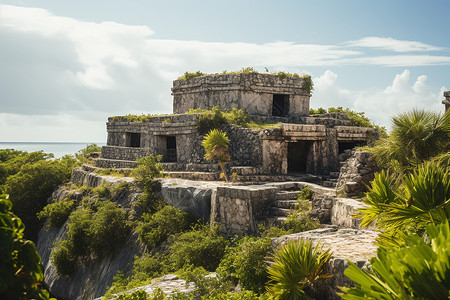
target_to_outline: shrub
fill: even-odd
[[[291,211],[287,217],[286,221],[284,222],[283,227],[287,230],[291,232],[301,232],[316,229],[321,227],[319,222],[310,218],[310,209],[311,209],[309,200],[312,200],[313,196],[313,192],[310,190],[309,185],[301,190],[298,196],[297,202],[298,206],[297,209]]]
[[[223,237],[219,235],[217,228],[213,229],[209,227],[209,224],[204,226],[199,226],[195,229],[189,232],[184,233],[179,236],[170,247],[169,252],[169,260],[172,264],[174,269],[180,269],[187,265],[192,265],[195,267],[202,267],[209,271],[214,271],[220,262],[225,253],[225,248],[228,243]]]
[[[49,221],[50,226],[57,228],[61,227],[65,222],[69,216],[73,209],[75,205],[74,199],[69,201],[61,201],[50,204],[44,207],[42,211],[38,213],[38,218],[41,220],[45,219]]]
[[[211,274],[202,267],[194,267],[191,265],[189,265],[178,271],[176,273],[179,277],[187,282],[193,282],[197,288],[195,292],[196,295],[202,295],[202,299],[207,295],[214,293],[224,292],[229,290],[230,286],[225,282],[216,276],[207,276]]]
[[[71,275],[75,271],[77,267],[77,256],[73,252],[73,247],[68,240],[65,240],[57,243],[56,248],[52,249],[51,255],[51,259],[52,263],[56,268],[57,274],[62,277],[67,277]]]
[[[329,277],[330,275],[323,274],[323,267],[330,257],[331,253],[329,249],[321,253],[320,247],[317,244],[314,248],[311,241],[299,240],[301,241],[290,241],[275,252],[268,270],[269,277],[271,282],[267,288],[268,293],[272,296],[278,299],[300,299],[307,298],[309,288],[316,282],[321,279]]]
[[[62,159],[51,161],[41,160],[35,163],[23,165],[20,171],[14,175],[9,176],[6,182],[6,189],[10,195],[11,202],[13,203],[13,210],[17,216],[21,218],[27,228],[26,235],[33,240],[37,240],[37,234],[43,223],[37,219],[37,215],[47,204],[47,200],[51,195],[55,188],[69,179],[74,161],[70,159]]]
[[[96,187],[92,189],[92,193],[94,193],[99,198],[111,198],[111,192],[109,188],[106,184],[103,184],[103,185]]]
[[[135,177],[135,180],[139,187],[140,187],[145,191],[139,198],[136,204],[145,212],[153,213],[164,206],[164,203],[155,194],[160,191],[160,183],[153,178],[162,177],[162,172],[163,168],[160,162],[163,156],[155,156],[151,155],[137,160],[139,164],[134,170],[133,168],[131,175]]]
[[[426,228],[429,244],[417,235],[408,237],[408,244],[401,247],[378,248],[377,257],[370,259],[372,270],[368,271],[361,270],[349,261],[350,266],[345,270],[344,274],[357,284],[352,288],[340,288],[346,294],[340,295],[343,299],[448,299],[450,287],[450,231],[449,222],[438,225],[430,225]]]
[[[90,254],[90,243],[91,245],[90,232],[92,227],[93,221],[93,215],[94,213],[91,209],[86,208],[82,209],[79,209],[73,212],[69,217],[68,229],[67,236],[67,245],[70,249],[72,254],[76,257],[84,257]]]
[[[90,157],[91,153],[100,152],[102,148],[94,143],[91,144],[87,145],[85,148],[81,149],[76,153],[75,154],[76,159],[81,163],[86,163],[90,162]]]
[[[227,124],[229,123],[223,112],[219,106],[215,106],[210,110],[201,110],[201,115],[198,120],[197,123],[197,129],[199,133],[203,135],[209,132],[214,129],[219,129],[223,127],[223,125]]]
[[[251,291],[241,291],[243,292],[236,293],[232,293],[230,292],[222,294],[212,293],[212,295],[202,297],[202,300],[253,300],[258,299],[262,300],[265,299],[269,299],[267,296],[263,295],[258,296],[257,294]]]
[[[127,213],[121,209],[114,203],[110,201],[101,201],[98,207],[88,208],[80,208],[72,213],[69,217],[67,237],[65,241],[58,242],[52,250],[52,256],[54,260],[58,258],[61,263],[55,263],[57,270],[60,274],[69,275],[76,269],[76,261],[80,258],[88,258],[93,254],[98,257],[114,253],[118,249],[123,245],[129,233],[130,228],[127,222]],[[63,264],[66,260],[68,263],[68,268]]]
[[[250,237],[245,237],[238,242],[237,246],[228,249],[227,253],[217,269],[217,272],[223,279],[237,281],[244,289],[252,291],[256,293],[263,293],[266,284],[268,280],[266,259],[271,249],[271,242],[270,238],[262,238],[258,239]]]
[[[2,194],[0,197],[0,284],[0,299],[49,299],[49,295],[40,283],[44,278],[39,256],[36,250],[34,243],[28,240],[24,239],[24,223],[11,212],[12,204],[8,199],[7,195]]]
[[[138,222],[137,229],[136,229],[139,234],[140,239],[149,246],[156,248],[170,235],[182,232],[189,228],[196,219],[191,215],[184,212],[177,208],[169,206],[165,206],[165,207],[155,213],[156,214],[151,215],[147,213],[143,215],[142,220]]]
[[[109,201],[105,201],[94,215],[92,226],[89,233],[91,240],[91,247],[97,255],[105,255],[113,253],[123,245],[130,231],[130,227],[127,223],[127,213],[121,209],[114,203]]]

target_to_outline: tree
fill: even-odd
[[[202,143],[202,145],[206,152],[204,156],[207,161],[211,160],[216,159],[224,175],[226,181],[228,182],[228,178],[226,173],[225,164],[229,162],[231,158],[228,152],[228,147],[230,141],[225,132],[217,129],[213,129],[206,135]]]
[[[39,285],[43,279],[43,272],[40,263],[40,258],[32,241],[24,239],[24,231],[25,227],[21,220],[14,215],[11,211],[12,204],[8,199],[8,195],[0,195],[0,299],[49,299],[49,293]]]

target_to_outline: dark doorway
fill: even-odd
[[[347,150],[352,149],[356,147],[360,147],[365,145],[366,143],[358,141],[359,142],[355,142],[351,141],[353,142],[340,142],[338,143],[339,149],[339,154],[346,152],[344,151]]]
[[[167,162],[176,162],[177,160],[176,141],[176,137],[174,136],[167,136],[166,139],[166,151],[164,159]]]
[[[273,96],[272,115],[273,116],[275,116],[284,117],[289,115],[289,95],[278,94],[274,94]]]
[[[127,141],[126,146],[129,147],[140,147],[141,141],[141,134],[139,133],[127,133]]]
[[[288,172],[307,172],[307,161],[309,158],[310,142],[306,141],[301,141],[297,142],[292,142],[288,143]]]

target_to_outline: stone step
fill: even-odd
[[[164,172],[165,175],[172,178],[179,178],[191,180],[214,181],[219,180],[220,176],[220,174],[219,173],[207,172]]]
[[[138,164],[136,161],[124,160],[109,159],[103,158],[98,158],[96,159],[95,160],[95,166],[101,168],[117,168],[115,169],[124,168],[135,168]]]
[[[340,172],[330,172],[330,178],[339,178]]]
[[[300,191],[282,191],[277,193],[276,192],[275,199],[278,200],[296,200],[298,197],[298,193],[299,195]]]
[[[336,182],[335,182],[328,180],[327,181],[323,181],[323,186],[326,187],[335,188],[336,186]]]
[[[287,219],[287,217],[283,216],[262,216],[258,219],[264,222],[266,226],[271,227],[281,227]]]
[[[297,201],[295,200],[277,200],[273,202],[273,207],[284,208],[291,209],[295,209],[298,205]]]
[[[291,211],[290,209],[284,208],[275,207],[271,207],[270,209],[271,215],[276,216],[287,216]]]

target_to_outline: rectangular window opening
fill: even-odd
[[[139,133],[127,133],[126,138],[126,147],[140,147],[141,145],[141,134]]]
[[[279,94],[275,94],[273,95],[272,116],[276,116],[283,117],[289,116],[289,95]]]
[[[164,156],[164,161],[169,162],[176,162],[177,160],[176,138],[175,136],[174,136],[166,136],[166,152]]]

